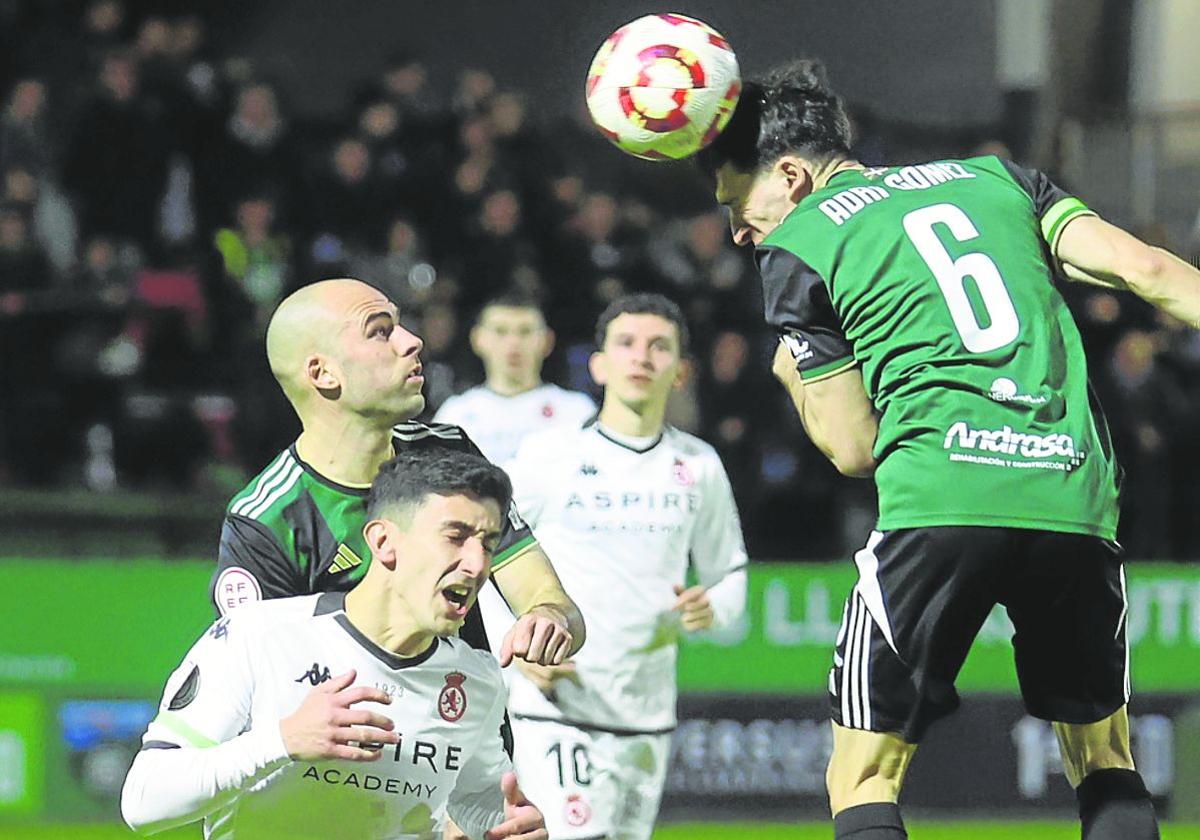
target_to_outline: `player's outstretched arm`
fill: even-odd
[[[861,373],[857,367],[851,367],[826,378],[804,383],[796,367],[794,357],[781,340],[774,356],[772,372],[786,389],[810,439],[843,475],[866,478],[873,474],[876,466],[873,450],[878,430],[877,417],[863,385]]]
[[[1200,328],[1200,271],[1164,249],[1149,245],[1126,231],[1095,216],[1080,216],[1068,222],[1058,237],[1055,256],[1061,261],[1064,272],[1070,279],[1117,289],[1127,289],[1153,305],[1194,328]]]
[[[495,580],[509,605],[519,617],[504,639],[501,650],[501,667],[507,667],[514,658],[545,665],[558,665],[581,648],[586,635],[583,615],[563,587],[548,558],[539,546],[533,545],[494,573]]]

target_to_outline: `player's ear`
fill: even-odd
[[[556,336],[553,330],[546,326],[543,331],[543,341],[541,351],[541,358],[544,359],[548,357],[555,346]]]
[[[372,555],[373,562],[382,563],[387,569],[391,570],[395,568],[397,560],[396,547],[388,524],[385,520],[375,519],[368,522],[364,527],[363,534]]]
[[[694,374],[694,366],[688,357],[681,358],[676,376],[672,386],[676,390],[681,390]]]
[[[469,335],[470,346],[474,354],[478,357],[483,358],[482,339],[482,326],[476,323],[471,329]]]
[[[327,392],[340,390],[341,385],[339,373],[333,366],[329,358],[319,354],[312,354],[305,359],[305,378],[313,387],[322,392]]]
[[[808,163],[795,155],[783,155],[776,164],[776,169],[782,177],[789,200],[797,204],[812,191],[812,174]]]
[[[602,387],[606,385],[608,380],[607,356],[601,351],[595,351],[590,356],[588,362],[588,368],[594,382],[598,385]]]

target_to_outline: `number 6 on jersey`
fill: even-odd
[[[933,229],[936,224],[945,225],[957,241],[964,242],[979,237],[979,232],[964,212],[955,205],[943,203],[912,211],[903,216],[903,226],[908,237],[933,274],[946,301],[956,329],[966,349],[974,353],[984,353],[998,349],[1014,341],[1019,333],[1020,325],[1014,306],[995,263],[985,253],[971,252],[953,260]],[[965,281],[967,277],[973,277],[988,317],[989,324],[981,325],[967,293]]]

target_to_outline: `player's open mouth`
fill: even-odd
[[[440,593],[450,606],[452,613],[460,617],[466,615],[470,605],[472,587],[467,584],[460,583],[443,588]]]

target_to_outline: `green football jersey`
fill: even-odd
[[[992,157],[841,172],[801,202],[763,242],[756,255],[762,277],[766,315],[792,353],[805,382],[831,376],[857,364],[880,420],[875,454],[881,530],[944,525],[996,526],[1082,533],[1114,539],[1117,523],[1117,471],[1104,418],[1090,390],[1080,334],[1054,283],[1054,244],[1067,221],[1092,212],[1041,174]]]
[[[300,459],[293,444],[233,498],[227,508],[219,545],[217,567],[210,585],[210,596],[221,615],[247,602],[331,591],[348,591],[364,577],[372,556],[362,531],[367,521],[368,489],[343,486],[325,477]],[[450,424],[426,424],[410,420],[393,429],[394,451],[435,448],[454,449],[480,455],[478,449],[461,428]],[[536,543],[534,537],[513,505],[506,516],[499,545],[492,558],[491,571],[498,570]],[[461,635],[473,646],[487,648],[477,608],[471,609]]]

